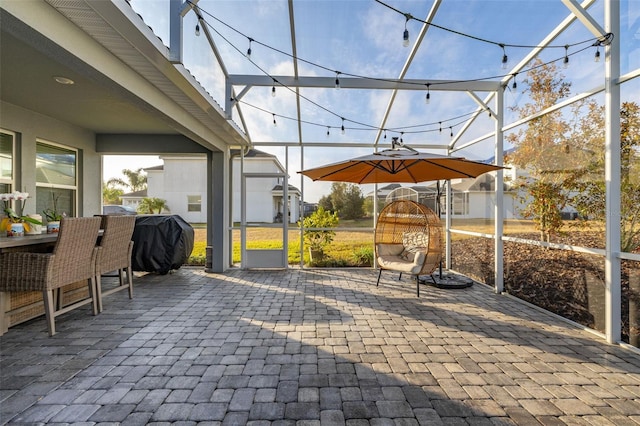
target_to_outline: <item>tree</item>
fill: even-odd
[[[331,197],[330,195],[324,195],[319,199],[318,203],[318,207],[322,207],[324,210],[329,211],[333,211],[333,206],[332,202]]]
[[[304,217],[302,221],[298,221],[298,226],[304,227],[304,241],[311,251],[322,252],[324,247],[332,242],[336,231],[316,229],[314,228],[332,228],[337,226],[339,220],[337,214],[329,212],[320,206],[317,210],[310,215]]]
[[[549,240],[551,235],[559,232],[562,226],[561,213],[569,199],[569,193],[563,189],[564,171],[571,168],[571,156],[567,155],[568,142],[566,136],[571,126],[563,119],[562,112],[558,110],[541,116],[529,121],[526,128],[506,137],[517,149],[509,156],[508,161],[528,171],[530,176],[526,182],[521,182],[521,188],[526,191],[522,201],[526,205],[521,212],[524,216],[533,220],[540,232],[541,240]],[[528,85],[530,102],[521,107],[512,108],[522,118],[527,117],[546,108],[554,105],[570,95],[570,83],[563,81],[563,75],[558,72],[554,63],[544,64],[538,58],[523,83]]]
[[[105,183],[103,186],[103,204],[120,204],[121,200],[120,201],[120,197],[125,192],[121,189],[111,185]]]
[[[320,199],[319,204],[327,209],[337,213],[341,219],[358,219],[364,216],[363,208],[364,198],[358,185],[344,182],[334,182],[331,188],[331,192],[329,196],[325,196]],[[331,208],[327,208],[329,204]]]
[[[170,211],[167,205],[166,200],[158,198],[154,198],[146,197],[139,204],[137,209],[139,213],[148,214],[155,214],[155,213],[159,214],[163,212],[163,210]]]
[[[132,192],[138,191],[146,189],[147,185],[147,177],[142,168],[139,168],[135,170],[123,169],[122,172],[125,176],[127,180],[126,181],[120,178],[112,178],[107,181],[107,186],[119,185],[123,187],[127,188]]]
[[[363,204],[363,211],[366,217],[367,216],[373,216],[374,208],[374,196],[368,197],[364,199]]]
[[[576,149],[575,155],[585,157],[584,166],[574,171],[565,184],[575,194],[571,200],[582,216],[602,221],[606,221],[605,179],[605,136],[604,107],[593,101],[588,103],[588,113],[580,120],[574,142]],[[621,107],[621,133],[620,137],[621,151],[621,250],[630,253],[640,246],[640,176],[640,106],[634,102],[624,102]]]

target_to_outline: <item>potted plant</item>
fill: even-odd
[[[298,221],[298,225],[304,227],[304,242],[309,248],[311,262],[324,258],[324,247],[331,243],[335,235],[335,231],[318,228],[334,228],[338,223],[338,218],[336,213],[332,213],[321,207],[312,214],[303,218],[302,222]]]
[[[24,206],[29,195],[27,192],[22,192],[17,191],[10,193],[0,194],[0,201],[4,203],[3,210],[7,217],[2,220],[0,227],[2,230],[6,230],[8,236],[24,236],[25,232],[30,230],[30,225],[42,225],[42,223],[36,219],[23,214]],[[12,201],[15,201],[15,211],[10,205]]]
[[[60,213],[57,209],[57,201],[59,196],[56,196],[52,191],[52,200],[53,208],[47,208],[42,211],[47,220],[47,233],[55,233],[59,232],[60,222],[65,213]]]

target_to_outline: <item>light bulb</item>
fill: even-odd
[[[428,104],[430,104],[430,94],[428,91],[425,98],[425,103]]]
[[[599,62],[600,60],[601,55],[599,49],[599,47],[597,47],[597,49],[595,53],[594,60],[595,62]]]
[[[410,42],[409,37],[409,33],[408,29],[405,28],[403,35],[403,45],[404,47],[408,47]]]
[[[327,130],[326,135],[328,139],[330,136],[330,129],[331,128],[327,127]]]
[[[345,118],[342,118],[341,133],[342,134],[344,135],[345,134],[344,119]]]
[[[517,87],[516,74],[513,75],[513,79],[512,90],[515,92],[517,92]]]
[[[200,28],[199,24],[196,24],[195,30],[195,34],[196,36],[200,36]]]
[[[507,69],[508,65],[508,56],[504,53],[502,59],[502,69]]]
[[[246,57],[250,59],[252,52],[251,44],[253,40],[252,38],[249,38],[249,46],[246,55]]]
[[[339,72],[337,72],[336,75],[335,83],[335,87],[336,89],[340,89],[340,82],[338,76],[339,76]]]
[[[568,68],[569,64],[568,50],[569,46],[567,44],[565,47],[565,56],[563,62],[563,68],[566,69]]]
[[[272,87],[271,96],[274,97],[276,96],[276,90],[275,86]]]
[[[277,127],[277,124],[275,114],[273,114],[273,123],[274,127]]]

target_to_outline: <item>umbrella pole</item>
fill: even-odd
[[[437,210],[438,218],[441,219],[441,213],[440,200],[441,194],[440,181],[438,180],[436,181],[437,195],[436,206]],[[439,279],[442,280],[442,274],[443,270],[442,265],[442,257],[439,262]]]

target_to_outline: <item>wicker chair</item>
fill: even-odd
[[[402,273],[408,273],[414,276],[416,280],[416,293],[419,297],[419,275],[432,274],[441,262],[443,245],[443,228],[439,218],[433,211],[424,205],[408,200],[397,200],[384,207],[380,213],[376,224],[375,239],[376,260],[380,269],[377,284],[378,285],[383,270],[389,270]]]
[[[102,228],[104,231],[99,247],[96,263],[96,280],[98,308],[98,312],[102,312],[103,308],[102,297],[114,293],[121,290],[128,289],[130,299],[133,298],[132,266],[131,262],[133,247],[132,237],[135,225],[136,216],[128,215],[106,215],[102,217]],[[106,290],[102,289],[101,275],[105,274],[112,271],[117,271],[118,277],[118,286]],[[123,274],[126,274],[126,283],[123,278]]]
[[[60,315],[91,302],[94,316],[98,314],[95,281],[95,262],[98,250],[96,246],[96,242],[100,226],[100,218],[89,217],[87,218],[63,218],[55,246],[52,253],[13,252],[0,254],[0,291],[8,292],[43,291],[43,296],[48,330],[50,337],[55,334],[55,318]],[[60,291],[63,286],[87,279],[89,290],[89,298],[81,300],[66,306],[62,306]]]

